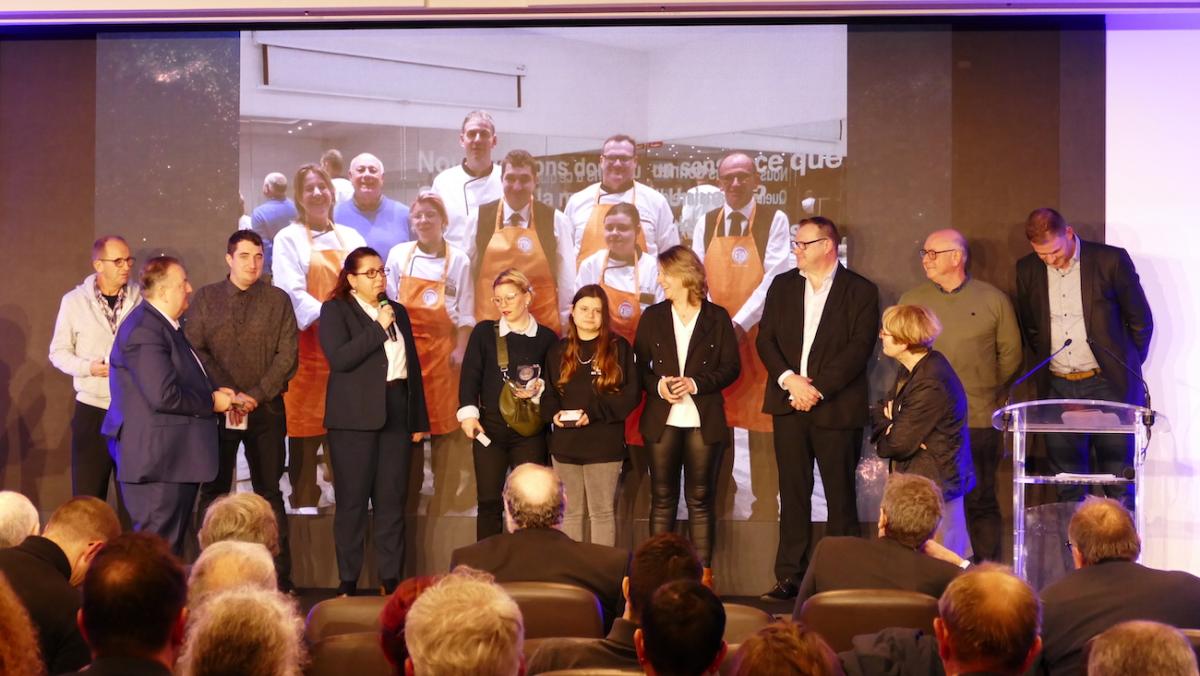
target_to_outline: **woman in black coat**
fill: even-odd
[[[374,536],[378,571],[385,594],[390,594],[403,577],[405,512],[412,446],[429,430],[420,366],[409,319],[404,307],[385,298],[386,276],[381,256],[370,247],[360,247],[348,254],[330,299],[322,305],[318,331],[321,347],[330,365],[324,422],[327,429],[337,504],[334,519],[334,534],[339,576],[338,595],[351,595],[355,591],[362,563],[369,500],[374,509]]]

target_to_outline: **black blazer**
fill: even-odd
[[[691,395],[701,419],[701,433],[706,444],[721,443],[728,435],[722,390],[737,380],[741,366],[736,337],[733,331],[731,319],[725,308],[705,300],[701,304],[687,352],[686,369],[681,375],[674,332],[670,301],[663,301],[647,308],[641,318],[636,332],[634,349],[643,388],[646,392],[646,402],[638,429],[647,442],[656,442],[663,433],[671,406],[658,392],[657,387],[661,377],[682,375],[695,380],[697,394]]]
[[[1141,382],[1126,371],[1105,349],[1116,355],[1141,376],[1141,366],[1147,357],[1153,329],[1153,316],[1132,260],[1124,249],[1080,239],[1080,271],[1082,306],[1088,339],[1104,349],[1091,348],[1104,376],[1126,402],[1144,405],[1145,397]],[[1048,357],[1057,346],[1051,346],[1047,272],[1046,265],[1032,252],[1017,261],[1017,312],[1023,338],[1036,363]],[[1047,367],[1037,375],[1039,396],[1048,396],[1050,373]]]
[[[879,293],[875,284],[838,264],[809,357],[807,374],[824,398],[808,412],[798,412],[789,405],[787,391],[779,387],[778,379],[787,369],[799,374],[803,346],[805,278],[795,269],[777,275],[768,289],[756,344],[758,353],[768,372],[763,411],[774,416],[798,413],[808,416],[815,426],[833,429],[850,429],[866,426],[868,418],[868,390],[867,367],[875,348],[880,324]]]
[[[56,674],[80,668],[90,663],[91,654],[75,622],[80,605],[79,591],[70,584],[71,567],[66,554],[55,542],[37,535],[28,537],[18,545],[0,550],[0,569],[25,607],[37,632],[43,659],[49,674]]]
[[[355,299],[349,296],[343,299],[331,299],[322,305],[318,329],[320,344],[330,365],[324,422],[326,428],[360,430],[379,430],[386,424],[386,393],[387,361],[384,344],[388,339],[387,332],[366,314]],[[395,314],[395,324],[404,342],[407,362],[408,399],[407,428],[410,432],[426,432],[430,429],[424,393],[420,363],[408,314],[401,304],[388,300]]]

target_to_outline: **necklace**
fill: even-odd
[[[595,353],[590,358],[585,361],[578,356],[576,357],[579,364],[583,365],[587,365],[591,364],[595,357]]]

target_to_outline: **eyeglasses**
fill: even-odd
[[[805,250],[810,246],[814,244],[829,239],[825,237],[807,241],[797,241],[793,240],[791,243],[792,247],[801,251]]]
[[[957,249],[939,250],[934,250],[920,249],[918,252],[920,259],[936,259],[937,256],[941,254],[957,251]]]
[[[126,258],[103,259],[96,259],[100,261],[112,263],[114,265],[119,268],[132,268],[136,260],[134,257],[124,257]]]
[[[602,159],[612,163],[631,163],[635,160],[635,156],[615,155],[609,155],[602,155]]]
[[[491,299],[492,303],[498,307],[500,306],[509,304],[514,302],[522,295],[521,292],[515,292],[500,296],[493,296]]]
[[[755,178],[755,175],[748,172],[738,172],[719,176],[718,180],[722,183],[731,185],[735,183],[735,181],[741,184],[749,182]]]
[[[350,274],[365,276],[370,280],[374,280],[378,276],[390,274],[390,269],[386,268],[377,268],[373,269],[368,269],[364,271],[351,273]]]

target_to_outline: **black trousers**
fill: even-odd
[[[405,532],[405,514],[412,452],[411,435],[407,422],[408,387],[404,380],[397,385],[388,385],[386,397],[387,418],[384,427],[378,430],[328,429],[327,436],[334,473],[334,488],[337,501],[333,527],[339,578],[341,582],[357,582],[363,562],[369,502],[373,509],[374,539],[378,574],[381,580],[397,581],[404,578]]]
[[[71,422],[71,465],[72,495],[77,496],[92,496],[106,501],[110,482],[116,470],[116,466],[109,452],[108,439],[102,435],[101,429],[107,410],[75,400],[74,412]],[[118,516],[124,530],[131,530],[132,521],[120,490],[115,490]]]
[[[861,429],[829,429],[811,425],[807,416],[798,412],[773,416],[775,448],[780,490],[780,535],[775,566],[776,580],[799,585],[808,566],[811,547],[811,500],[814,483],[813,464],[815,460],[821,474],[828,510],[826,535],[860,535],[857,510],[855,476],[863,434]]]
[[[976,481],[975,486],[964,498],[966,522],[975,561],[1000,561],[1002,542],[1002,518],[996,491],[996,476],[1000,458],[1000,431],[992,428],[969,428],[970,448],[972,456]]]
[[[524,437],[507,426],[498,411],[483,411],[481,423],[491,442],[486,448],[477,440],[472,443],[473,457],[478,499],[477,526],[477,541],[503,532],[503,518],[502,491],[509,469],[525,463],[548,464],[548,448],[544,431],[531,437]]]
[[[201,521],[212,502],[232,490],[238,447],[243,443],[254,492],[267,500],[275,514],[279,532],[279,553],[275,560],[277,575],[281,583],[291,583],[291,561],[287,520],[280,483],[284,469],[286,456],[285,440],[286,432],[284,401],[281,395],[274,399],[263,403],[249,414],[246,431],[225,429],[223,419],[219,435],[219,461],[217,477],[212,481],[202,484],[200,488],[197,515]]]
[[[182,559],[186,554],[185,547],[189,536],[194,537],[190,529],[199,483],[152,482],[140,483],[121,483],[119,486],[133,521],[135,530],[139,532],[150,532],[161,536],[170,546],[173,553]]]
[[[690,538],[704,566],[711,566],[716,526],[716,517],[713,507],[715,495],[716,476],[724,443],[706,444],[699,428],[681,428],[668,425],[657,442],[646,442],[651,486],[650,534],[654,535],[675,530],[681,471],[683,475],[685,504],[688,510]]]

